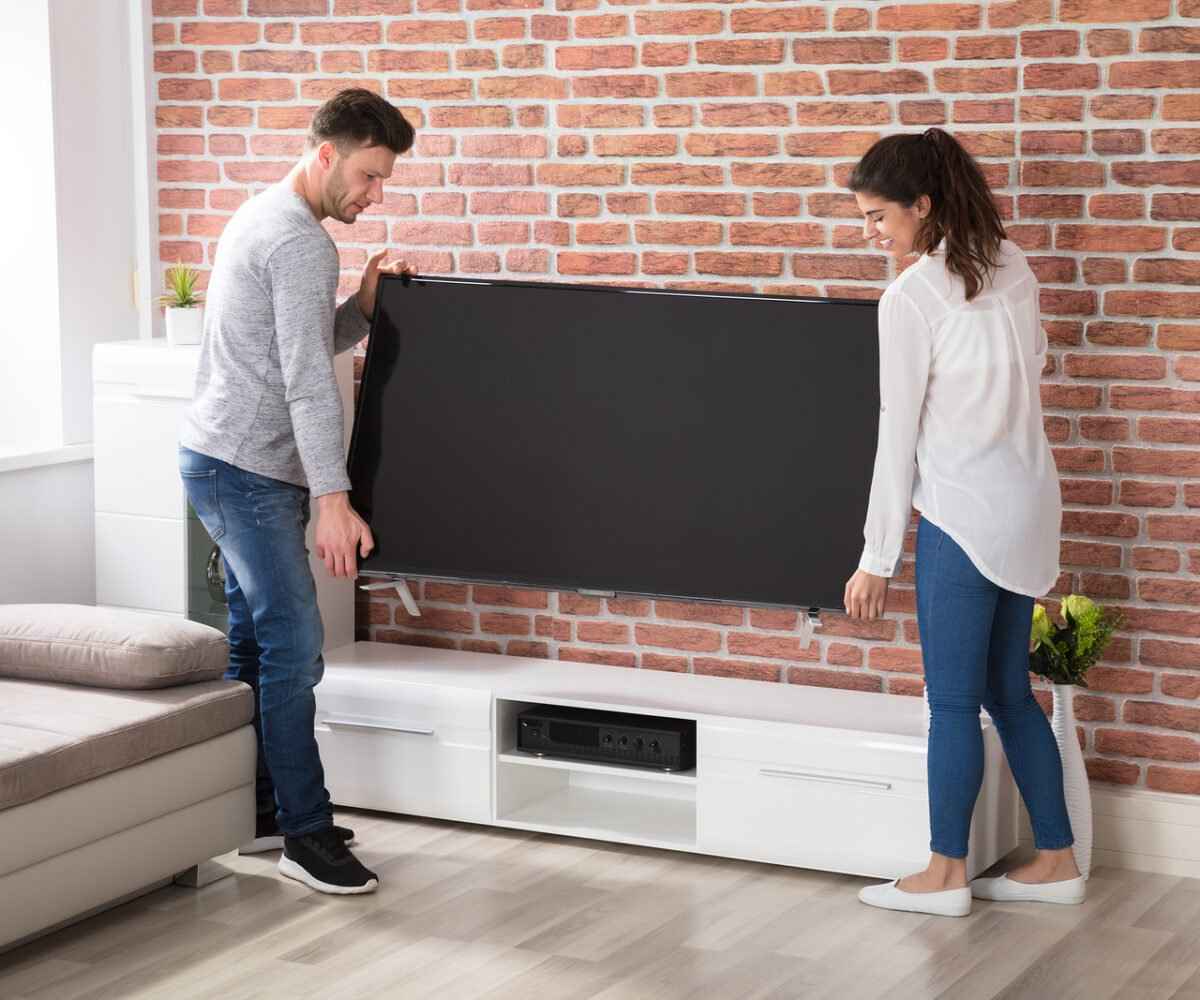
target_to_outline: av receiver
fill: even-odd
[[[541,755],[675,771],[689,770],[695,766],[695,721],[570,707],[544,706],[524,710],[517,716],[517,749]]]

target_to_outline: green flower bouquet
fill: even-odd
[[[1030,670],[1056,684],[1087,686],[1085,676],[1088,670],[1101,656],[1120,620],[1119,616],[1100,607],[1087,597],[1073,594],[1063,600],[1061,608],[1064,625],[1052,622],[1043,604],[1035,604],[1031,633]]]

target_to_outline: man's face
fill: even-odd
[[[323,193],[324,210],[328,216],[347,224],[355,222],[359,214],[371,205],[383,201],[383,183],[393,172],[396,154],[385,146],[359,146],[343,156],[330,142],[329,160]],[[322,163],[327,152],[322,149]]]

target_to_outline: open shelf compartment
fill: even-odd
[[[516,749],[516,720],[521,711],[553,702],[529,702],[500,698],[496,702],[495,808],[498,825],[558,834],[678,849],[695,849],[697,835],[696,770],[679,773],[622,765],[537,756]]]

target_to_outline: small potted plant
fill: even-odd
[[[1092,815],[1089,782],[1077,736],[1072,695],[1076,686],[1086,687],[1086,672],[1101,656],[1119,622],[1119,616],[1109,613],[1084,596],[1072,594],[1064,599],[1061,606],[1062,624],[1052,621],[1043,605],[1035,605],[1031,633],[1030,670],[1053,683],[1052,728],[1062,762],[1066,803],[1075,839],[1073,851],[1078,868],[1085,878],[1089,876],[1092,844]]]
[[[202,336],[203,316],[203,294],[195,289],[198,273],[194,268],[177,261],[175,265],[168,268],[165,273],[166,294],[160,296],[159,302],[166,307],[165,312],[167,342],[171,346],[199,344]]]

